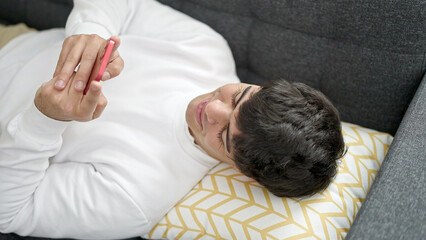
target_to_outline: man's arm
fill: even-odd
[[[103,229],[104,233],[91,237],[112,238],[117,238],[129,233],[134,236],[136,231],[140,231],[141,224],[145,221],[143,215],[137,208],[129,196],[112,180],[107,180],[97,174],[93,166],[89,164],[77,164],[73,163],[49,165],[49,158],[57,154],[62,144],[62,134],[68,124],[68,120],[88,121],[97,118],[102,112],[106,104],[106,100],[101,91],[101,87],[99,83],[92,84],[88,93],[84,95],[71,86],[75,78],[70,76],[61,91],[55,88],[56,77],[41,86],[31,107],[23,112],[18,114],[0,127],[0,232],[16,232],[23,235],[29,235],[56,237],[90,237],[90,230],[96,232]],[[97,48],[95,60],[100,59],[103,52],[105,40],[97,35],[80,35],[69,37],[67,43],[73,42],[80,46],[84,42],[89,43],[83,49]],[[115,76],[119,74],[123,67],[123,62],[115,48],[109,66],[113,65]],[[104,1],[100,1],[104,9],[109,8]],[[96,62],[92,61],[88,67],[92,70]],[[110,219],[103,219],[106,215],[115,216]],[[116,38],[116,48],[119,46],[119,38]],[[121,203],[129,206],[120,209]],[[116,232],[117,228],[128,232]],[[65,60],[70,56],[75,58],[75,55],[66,55]],[[101,205],[95,202],[103,200]],[[78,230],[86,228],[87,232]],[[70,181],[79,185],[69,184]],[[112,196],[105,199],[101,197]],[[139,226],[138,230],[133,226]],[[75,73],[73,68],[71,74]],[[100,189],[95,191],[90,189]],[[84,55],[85,51],[80,53]]]
[[[147,222],[144,215],[131,198],[113,179],[100,173],[90,161],[57,163],[49,165],[49,157],[56,155],[61,146],[61,135],[68,124],[68,120],[88,121],[97,118],[107,103],[101,92],[100,82],[93,83],[85,96],[69,87],[73,84],[73,76],[70,82],[63,92],[54,89],[52,80],[44,84],[37,92],[34,103],[28,110],[18,115],[1,128],[0,143],[0,232],[15,232],[22,235],[27,235],[51,237],[58,237],[114,239],[135,236],[143,232]]]
[[[0,232],[6,233],[13,232],[23,235],[64,238],[117,239],[140,235],[146,221],[144,216],[127,193],[112,179],[102,175],[92,164],[69,162],[49,165],[49,157],[54,155],[58,152],[62,142],[61,134],[68,122],[56,121],[45,116],[33,105],[29,110],[11,120],[7,126],[3,128],[0,138]]]

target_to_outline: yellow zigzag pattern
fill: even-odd
[[[342,123],[343,134],[348,151],[339,165],[339,169],[335,179],[325,191],[306,199],[279,198],[271,194],[257,183],[232,169],[229,165],[222,163],[216,167],[178,204],[152,229],[149,235],[144,237],[155,238],[184,239],[344,239],[363,201],[386,154],[392,139],[390,135],[347,123]]]

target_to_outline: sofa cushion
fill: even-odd
[[[371,185],[392,140],[391,135],[347,123],[342,123],[345,144],[349,150],[339,164],[338,172],[334,180],[325,191],[304,199],[288,198],[280,198],[273,195],[257,183],[237,172],[228,164],[222,163],[217,166],[179,203],[154,227],[146,238],[189,239],[197,239],[202,236],[206,239],[298,239],[302,238],[327,239],[341,239],[345,237]]]
[[[281,78],[291,81],[303,82],[325,93],[340,111],[342,120],[394,134],[426,69],[426,8],[426,4],[421,0],[391,2],[372,0],[348,1],[324,1],[306,0],[302,1],[286,0],[204,0],[200,1],[186,0],[159,0],[207,24],[226,37],[233,52],[237,65],[239,77],[243,82],[256,83]]]

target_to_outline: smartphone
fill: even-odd
[[[110,58],[113,48],[116,42],[110,39],[108,42],[100,67],[95,79],[96,81],[100,81],[101,80],[106,68]],[[90,79],[86,87],[84,91],[84,94],[86,94],[90,86]]]

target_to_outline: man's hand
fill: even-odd
[[[55,77],[48,82],[44,83],[38,90],[35,97],[34,102],[39,111],[50,118],[63,121],[69,121],[73,120],[80,121],[89,121],[97,118],[101,115],[107,104],[107,100],[103,94],[102,94],[100,81],[92,81],[85,96],[82,91],[77,91],[74,87],[76,79],[76,74],[72,74],[68,82],[68,83],[62,91],[55,88],[55,82],[57,81],[57,77]]]
[[[80,65],[74,78],[74,83],[73,88],[78,92],[83,92],[88,81],[95,78],[101,62],[108,41],[97,35],[93,34],[91,35],[76,35],[68,37],[63,43],[60,55],[53,77],[55,79],[54,88],[61,91],[67,86],[71,76],[79,63]],[[125,65],[117,50],[120,44],[120,37],[114,36],[110,38],[116,42],[108,64],[102,79],[104,81],[119,75]]]

